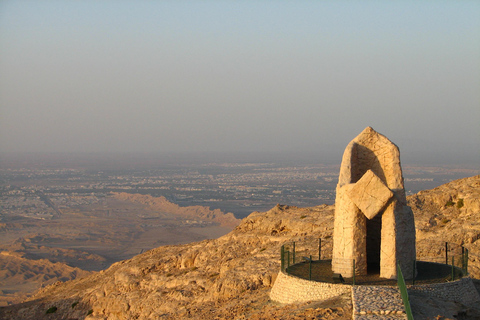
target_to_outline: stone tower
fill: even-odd
[[[415,241],[415,229],[413,213],[410,207],[406,205],[406,199],[401,166],[399,148],[386,137],[367,127],[347,145],[342,160],[336,194],[332,266],[333,272],[341,274],[345,277],[352,277],[352,261],[355,260],[356,275],[364,275],[368,273],[379,273],[381,278],[396,278],[396,264],[398,260],[406,278],[411,277],[416,256]]]

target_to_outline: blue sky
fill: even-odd
[[[4,1],[0,5],[0,152],[145,152],[160,153],[183,152],[259,152],[313,153],[321,157],[340,157],[347,143],[367,126],[371,126],[388,137],[400,147],[402,158],[412,162],[421,161],[480,164],[480,1],[97,1]]]

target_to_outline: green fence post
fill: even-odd
[[[415,281],[416,269],[416,261],[414,258],[413,263],[413,268],[412,281],[412,285],[415,285]]]
[[[309,267],[309,280],[311,280],[311,267],[312,261],[312,257],[310,254]]]
[[[319,238],[318,250],[319,258],[318,260],[321,260],[321,238]]]
[[[287,266],[286,270],[288,274],[288,269],[290,265],[290,252],[288,249],[287,254]]]
[[[466,270],[465,269],[465,249],[462,245],[461,249],[462,247],[462,259],[461,257],[462,271]]]
[[[293,242],[293,247],[292,252],[293,250],[292,264],[295,264],[295,242]]]
[[[454,256],[452,256],[452,280],[453,282],[455,277],[454,274]]]
[[[352,267],[353,271],[352,269],[353,272],[352,283],[353,287],[355,284],[355,259],[353,259],[353,263]]]
[[[448,242],[445,242],[445,255],[446,263],[444,263],[448,265]]]
[[[281,270],[284,271],[285,262],[284,259],[284,245],[282,245],[281,248]]]
[[[466,251],[465,260],[465,272],[467,276],[468,274],[468,253],[469,251],[467,247]]]

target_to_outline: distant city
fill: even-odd
[[[187,164],[183,163],[163,165],[135,165],[133,169],[116,166],[113,170],[103,166],[97,169],[76,164],[67,167],[65,163],[44,165],[45,163],[23,167],[17,162],[13,165],[6,160],[0,169],[0,219],[17,215],[46,219],[62,214],[62,209],[102,202],[110,192],[121,192],[151,195],[155,197],[164,196],[168,200],[181,206],[200,205],[233,213],[238,218],[243,218],[253,211],[263,211],[271,208],[278,203],[303,207],[334,203],[339,165],[303,164],[298,166],[267,162],[243,162],[201,163]],[[408,165],[403,167],[407,194],[412,194],[425,189],[429,189],[456,179],[479,174],[480,168],[463,168],[455,166],[429,167]]]

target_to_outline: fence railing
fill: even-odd
[[[294,241],[285,243],[281,248],[281,270],[285,272],[305,279],[317,281],[338,282],[355,285],[356,284],[387,284],[386,280],[381,278],[368,275],[358,276],[358,274],[366,274],[366,266],[352,259],[335,259],[336,269],[345,270],[342,275],[334,274],[331,270],[332,244],[331,238],[327,239],[314,239],[310,238],[300,241]],[[471,255],[468,249],[456,244],[443,242],[430,242],[426,244],[424,240],[419,247],[420,258],[413,262],[412,274],[404,275],[415,284],[416,280],[417,271],[426,270],[431,273],[438,273],[437,277],[432,279],[418,278],[423,283],[439,281],[452,281],[460,278],[468,274],[472,258],[476,259],[477,257]],[[433,262],[436,264],[433,266],[424,262]],[[475,272],[480,269],[474,266]]]
[[[300,262],[309,260],[314,261],[325,260],[331,257],[331,241],[326,240],[318,238],[316,239],[312,239],[301,241],[294,241],[285,243],[281,248],[281,267],[283,271],[290,266]]]
[[[458,244],[438,241],[427,240],[423,240],[418,242],[416,246],[417,252],[417,256],[418,260],[441,263],[447,264],[451,264],[451,258],[455,256],[455,262],[456,266],[460,266],[466,262],[462,260],[468,253],[468,249]]]
[[[458,277],[453,270],[457,268],[462,270],[463,276],[469,275],[473,266],[474,273],[480,275],[478,271],[479,269],[476,263],[473,265],[469,262],[475,262],[476,257],[471,255],[468,249],[461,245],[453,243],[428,240],[424,240],[417,243],[417,261],[432,262],[448,265],[452,266],[452,279]]]

